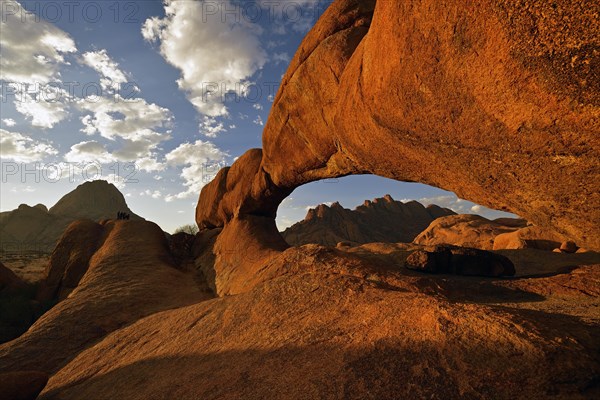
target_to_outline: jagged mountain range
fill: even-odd
[[[454,211],[434,205],[425,206],[416,201],[403,202],[394,200],[389,194],[381,198],[377,198],[372,201],[367,200],[361,205],[352,210],[344,208],[337,202],[329,206],[322,204],[313,209],[309,210],[304,220],[297,223],[286,229],[282,234],[288,243],[292,245],[301,245],[311,243],[334,246],[339,242],[347,241],[359,244],[373,242],[412,242],[415,237],[428,227],[433,220],[443,216],[456,215]]]

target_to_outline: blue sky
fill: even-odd
[[[303,37],[330,2],[310,0],[286,1],[269,0],[177,1],[25,1],[1,0],[1,111],[0,120],[2,171],[1,211],[12,210],[22,203],[52,205],[63,195],[85,180],[106,179],[116,184],[124,194],[132,210],[169,231],[194,220],[194,210],[201,187],[209,181],[220,166],[229,165],[249,148],[261,147],[261,134],[281,78]],[[280,207],[277,224],[283,228],[303,218],[308,208],[320,203],[338,201],[345,207],[352,208],[369,199],[389,193],[398,200],[414,199],[489,217],[507,216],[459,199],[454,194],[424,185],[403,183],[371,176],[359,176],[313,183],[297,189]]]

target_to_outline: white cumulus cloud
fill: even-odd
[[[101,75],[100,83],[103,90],[114,90],[120,88],[120,85],[128,82],[128,79],[125,73],[120,69],[118,64],[110,58],[105,49],[101,49],[103,50],[87,52],[82,55],[82,63],[90,67],[96,71]]]
[[[219,121],[215,117],[204,116],[200,124],[200,132],[205,136],[214,138],[220,133],[227,131],[227,130],[224,126],[223,122]]]
[[[3,123],[8,127],[12,127],[16,125],[16,121],[14,119],[10,118],[5,118],[7,119],[2,119]]]
[[[165,196],[165,201],[170,201],[198,196],[203,186],[211,181],[221,167],[225,165],[224,158],[228,155],[219,149],[213,143],[206,141],[198,140],[194,143],[184,143],[165,155],[167,163],[172,166],[184,166],[181,172],[181,176],[187,189],[185,191],[172,195]]]
[[[96,141],[83,141],[72,146],[70,151],[64,157],[66,161],[71,162],[84,162],[82,163],[97,162],[104,164],[109,163],[114,161],[114,157],[108,152],[104,145]]]
[[[0,61],[0,79],[10,82],[45,83],[58,79],[59,66],[66,63],[64,56],[69,53],[73,53],[77,51],[74,41],[69,35],[52,24],[40,19],[36,20],[36,16],[28,12],[17,2],[13,0],[3,0],[1,9],[2,33],[0,37],[1,56]]]
[[[267,56],[259,41],[261,28],[243,18],[237,20],[224,18],[222,12],[208,13],[205,8],[209,2],[165,0],[165,18],[154,17],[146,20],[142,28],[142,34],[146,40],[160,43],[160,54],[171,64],[181,71],[181,77],[177,82],[180,89],[186,92],[189,100],[201,114],[214,117],[229,114],[224,102],[226,93],[231,92],[243,95],[251,77],[267,62]],[[228,0],[212,2],[227,10],[239,10],[240,5]]]
[[[66,33],[50,23],[38,18],[33,14],[27,11],[17,2],[13,0],[3,0],[1,8],[2,33],[0,37],[0,77],[10,89],[6,98],[12,97],[18,112],[30,118],[33,126],[44,128],[50,128],[68,116],[68,93],[61,88],[60,67],[68,64],[64,57],[77,51],[74,40]],[[48,100],[45,95],[55,87],[60,97]]]
[[[78,107],[82,110],[92,113],[84,115],[81,119],[83,125],[82,132],[91,135],[97,134],[112,141],[119,140],[122,146],[112,153],[115,159],[119,161],[135,161],[138,168],[148,171],[155,171],[163,168],[163,164],[157,160],[157,148],[160,143],[171,138],[170,131],[173,118],[172,113],[168,109],[139,98],[128,100],[117,95],[113,98],[103,97],[91,99],[89,98],[78,101]]]
[[[31,162],[40,161],[49,155],[54,155],[59,152],[49,143],[37,140],[23,134],[0,129],[0,156],[5,160],[11,160],[17,162]]]

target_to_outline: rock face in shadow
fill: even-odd
[[[329,7],[303,41],[286,72],[263,133],[263,150],[251,150],[202,190],[196,219],[200,228],[226,227],[232,220],[244,215],[273,217],[280,201],[298,186],[315,180],[368,172],[396,180],[421,182],[455,192],[458,196],[489,207],[513,212],[540,227],[551,229],[587,248],[600,250],[600,132],[598,87],[600,27],[595,21],[598,10],[573,0],[558,8],[543,0],[516,3],[499,0],[487,0],[476,3],[427,0],[412,2],[337,0]]]
[[[418,250],[409,255],[404,264],[406,268],[422,272],[474,276],[496,277],[505,276],[511,276],[515,275],[515,268],[512,262],[505,256],[487,251],[478,249],[450,246],[436,246],[432,249],[422,250]]]
[[[46,384],[49,378],[48,374],[38,371],[19,371],[17,372],[12,372],[0,373],[0,391],[3,399],[12,400],[35,400]]]
[[[59,369],[84,349],[94,344],[105,335],[152,313],[201,301],[213,297],[207,287],[200,286],[191,275],[178,270],[170,253],[164,233],[156,224],[144,221],[129,221],[111,220],[102,225],[87,221],[76,221],[66,231],[53,256],[50,273],[51,283],[47,288],[57,288],[59,293],[71,284],[69,266],[74,267],[78,276],[87,265],[87,270],[70,294],[47,312],[32,325],[27,332],[13,341],[0,345],[0,372],[35,369],[50,373]],[[62,266],[67,268],[57,269],[56,276],[53,269]],[[62,259],[66,264],[58,263]]]
[[[116,218],[117,212],[121,211],[130,214],[132,219],[139,220],[143,219],[131,211],[127,205],[124,197],[114,185],[102,180],[83,183],[69,193],[64,196],[49,210],[42,204],[31,207],[25,204],[20,205],[16,210],[2,213],[0,220],[0,226],[1,250],[11,252],[52,252],[67,227],[72,222],[78,219],[89,219],[95,221]]]
[[[0,292],[5,290],[10,291],[23,287],[26,283],[20,278],[10,269],[0,262]]]
[[[79,282],[88,270],[90,259],[96,251],[102,240],[105,232],[103,226],[90,220],[79,220],[70,224],[65,231],[53,252],[46,270],[46,275],[40,284],[36,298],[40,301],[63,300],[78,286]]]
[[[465,214],[442,217],[435,220],[414,239],[414,243],[428,246],[444,244],[474,248],[486,250],[492,250],[494,246],[494,241],[497,236],[501,234],[515,231],[522,220],[508,221],[508,219],[504,219],[508,225],[504,225],[500,222],[492,221],[478,215]]]
[[[363,205],[359,206],[354,210],[345,209],[337,202],[329,206],[322,204],[313,209],[309,210],[304,220],[286,229],[282,234],[287,243],[296,246],[311,243],[333,246],[340,242],[347,241],[360,244],[374,242],[411,242],[420,233],[435,219],[443,216],[456,214],[451,210],[432,205],[426,207],[415,201],[404,203],[394,200],[389,194],[382,198],[378,198],[371,201],[367,200]]]

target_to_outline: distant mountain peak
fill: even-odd
[[[0,237],[2,237],[3,247],[7,250],[15,249],[52,250],[65,229],[73,221],[79,219],[89,219],[94,221],[116,218],[119,211],[129,214],[131,219],[143,219],[131,211],[127,204],[123,195],[113,184],[103,180],[85,182],[64,196],[49,210],[42,204],[38,204],[32,207],[26,204],[22,204],[15,210],[2,213],[0,220]]]
[[[416,201],[403,202],[395,200],[388,194],[383,197],[365,201],[353,210],[344,208],[337,201],[329,206],[321,204],[309,210],[304,220],[283,231],[284,238],[292,245],[298,245],[310,243],[316,243],[333,246],[342,241],[349,241],[359,243],[363,243],[380,241],[385,242],[410,242],[436,218],[443,216],[457,214],[451,210],[432,205],[427,207]]]
[[[140,217],[132,213],[127,204],[123,195],[115,185],[104,180],[97,180],[95,181],[88,181],[78,185],[75,189],[64,196],[49,210],[49,214],[80,218],[88,218],[94,220],[105,218],[115,218],[118,211],[130,213],[134,219],[141,219]]]

